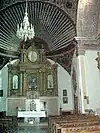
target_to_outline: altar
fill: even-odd
[[[18,111],[18,116],[16,117],[32,117],[30,118],[34,117],[33,118],[37,117],[41,118],[39,117],[46,117],[46,115],[45,111]]]
[[[23,119],[24,117],[24,122],[29,123],[29,121],[33,121],[37,122],[42,121],[47,117],[50,115],[58,115],[59,111],[58,106],[58,97],[57,78],[57,64],[49,59],[47,59],[45,55],[41,50],[43,51],[43,48],[41,47],[36,47],[36,44],[35,46],[34,41],[30,42],[29,43],[29,47],[26,49],[21,48],[21,58],[20,60],[16,60],[13,64],[9,64],[8,67],[8,78],[9,76],[8,83],[8,92],[6,100],[6,115],[9,116],[17,116],[19,120],[20,118]],[[35,56],[33,59],[32,53],[36,55],[36,60],[34,60]]]

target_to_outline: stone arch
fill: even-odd
[[[77,17],[77,36],[80,37],[88,37],[95,38],[97,36],[98,26],[98,21],[100,10],[99,12],[100,6],[99,8],[100,2],[100,1],[96,0],[79,0],[78,4]]]

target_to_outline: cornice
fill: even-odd
[[[85,54],[85,51],[88,50],[95,50],[93,51],[98,50],[100,50],[100,40],[93,38],[89,37],[85,38],[87,37],[75,37],[75,38],[77,42],[77,47],[78,55],[83,54],[81,55]]]

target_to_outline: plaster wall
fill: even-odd
[[[89,103],[87,107],[88,109],[92,109],[95,110],[97,110],[95,109],[100,107],[100,72],[97,67],[97,61],[95,60],[97,57],[97,52],[95,51],[86,51],[85,54],[85,64],[86,70],[85,68],[86,74],[86,84],[87,96],[89,96]]]
[[[0,89],[3,90],[3,97],[0,97],[0,111],[6,111],[6,100],[7,94],[8,80],[8,69],[9,68],[5,67],[1,70],[1,76],[0,74],[1,78],[0,76],[1,80],[1,88]]]
[[[6,115],[9,116],[17,116],[17,107],[21,109],[21,110],[25,110],[25,104],[26,98],[7,98],[6,101],[7,105],[6,103],[7,107],[6,105]]]
[[[73,101],[72,92],[71,81],[71,77],[65,69],[63,68],[58,64],[58,107],[60,108],[61,106],[62,110],[66,111],[65,110],[69,111],[72,111],[73,109]],[[68,103],[64,104],[63,101],[63,91],[64,89],[68,89],[67,90]]]

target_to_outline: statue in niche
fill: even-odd
[[[18,89],[18,77],[19,76],[15,75],[13,77],[13,89]]]
[[[37,77],[30,77],[29,80],[29,89],[33,89],[32,90],[37,88]]]
[[[53,88],[53,77],[50,73],[50,76],[49,74],[47,78],[48,82],[48,88]]]

